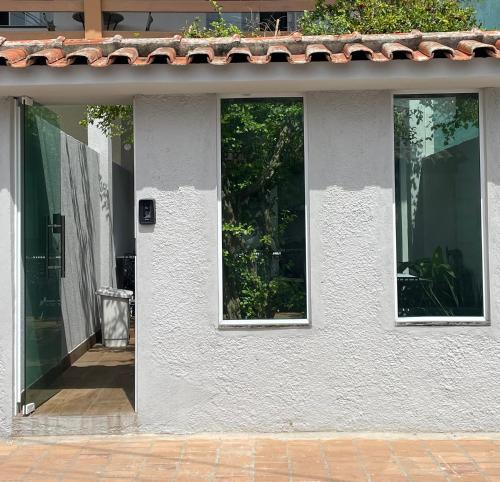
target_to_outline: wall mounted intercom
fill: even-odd
[[[145,225],[151,225],[156,223],[155,206],[155,201],[152,199],[140,199],[139,202],[139,223]]]

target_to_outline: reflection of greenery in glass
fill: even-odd
[[[239,319],[306,318],[305,203],[304,166],[303,111],[302,100],[293,98],[275,99],[239,99],[223,100],[221,121],[222,141],[223,287],[224,319]]]
[[[480,162],[478,94],[445,95],[396,96],[395,102],[396,213],[397,219],[398,299],[398,316],[483,316]]]

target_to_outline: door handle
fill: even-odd
[[[59,269],[61,278],[65,278],[66,266],[66,243],[65,239],[66,231],[65,216],[58,213],[52,215],[52,222],[49,214],[46,231],[46,254],[45,258],[46,262],[46,268],[47,278],[49,275],[49,271],[52,270]],[[60,234],[60,255],[54,258],[59,258],[60,264],[55,266],[50,264],[51,254],[50,250],[51,238],[51,234]]]
[[[61,242],[60,246],[61,252],[61,269],[60,274],[61,278],[65,278],[66,268],[66,243],[65,239],[66,235],[66,228],[65,215],[60,215],[61,231]]]
[[[49,278],[50,262],[50,240],[51,220],[50,216],[51,215],[47,216],[46,229],[46,239],[45,260],[45,265],[46,277]]]

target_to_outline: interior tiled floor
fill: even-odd
[[[0,480],[19,481],[116,481],[229,482],[487,482],[498,482],[500,478],[500,439],[496,438],[456,439],[440,434],[440,438],[414,437],[405,439],[403,435],[393,436],[386,439],[374,439],[360,434],[355,438],[337,438],[322,434],[309,434],[309,439],[295,436],[226,436],[222,434],[212,437],[177,437],[147,436],[93,437],[61,439],[43,437],[36,439],[15,439],[11,441],[0,441]]]
[[[134,411],[134,366],[135,350],[134,335],[132,331],[129,346],[123,349],[111,348],[106,348],[100,344],[95,345],[79,359],[51,385],[58,393],[34,411],[34,415],[107,415]]]

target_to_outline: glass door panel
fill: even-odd
[[[25,289],[24,363],[25,368],[23,397],[25,406],[32,404],[38,406],[55,394],[57,389],[50,386],[58,373],[57,369],[65,353],[65,339],[62,319],[60,285],[64,270],[65,248],[64,244],[65,228],[64,218],[61,213],[61,133],[57,125],[57,115],[42,105],[23,105],[23,182],[24,186],[23,221]]]

